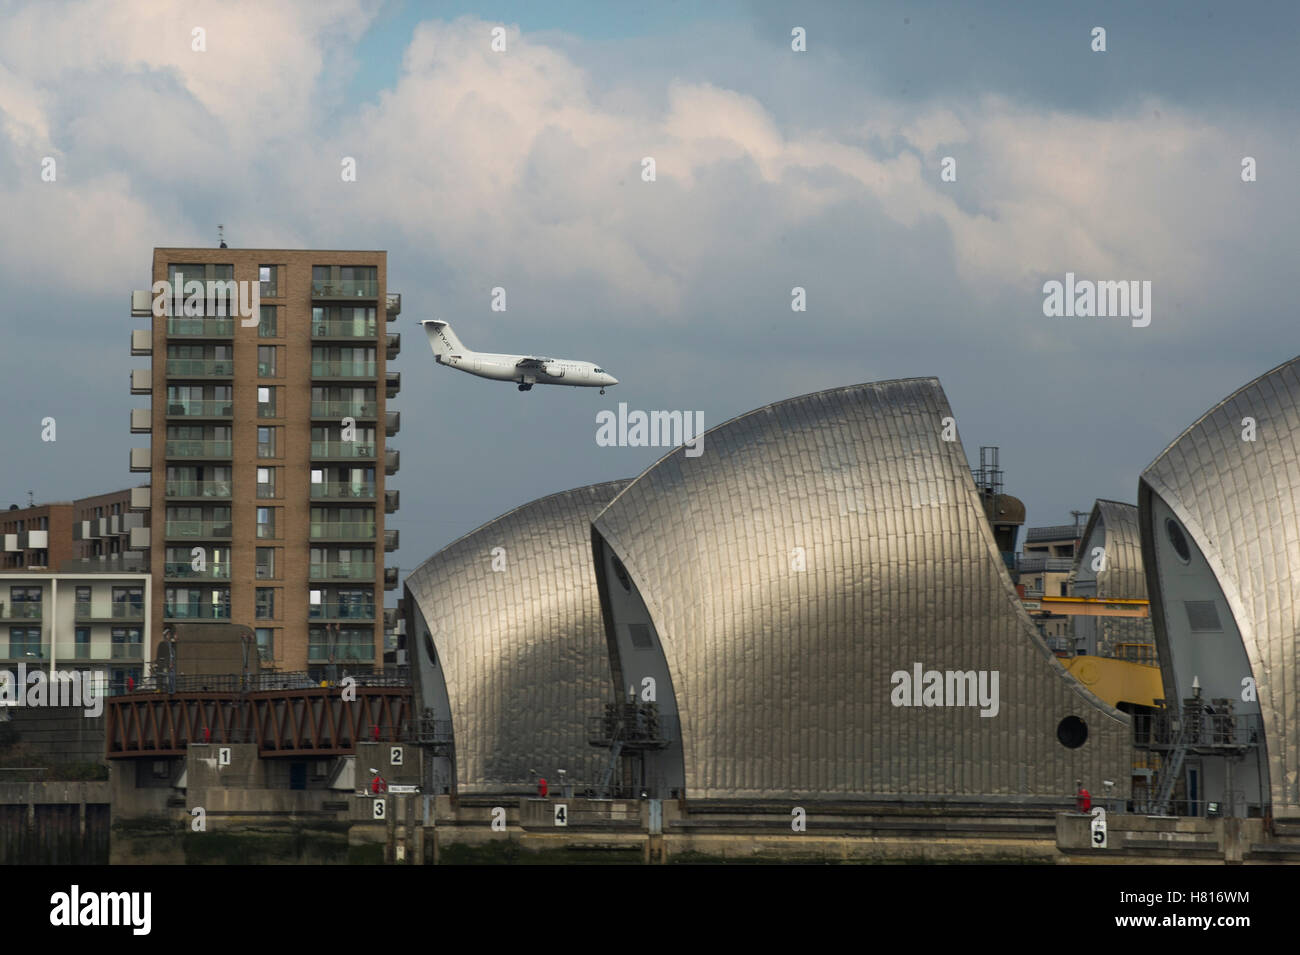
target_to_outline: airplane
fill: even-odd
[[[495,380],[516,382],[520,392],[531,390],[534,384],[549,384],[600,388],[603,396],[605,387],[619,384],[617,379],[591,362],[530,356],[482,353],[470,351],[461,342],[447,322],[436,320],[421,320],[429,340],[437,363],[478,376]]]

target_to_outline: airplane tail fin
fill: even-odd
[[[438,320],[426,320],[421,322],[429,339],[435,359],[441,363],[449,356],[461,357],[472,353],[461,342],[448,323]]]

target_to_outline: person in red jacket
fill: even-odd
[[[387,792],[387,786],[386,782],[381,775],[375,774],[371,784],[372,794],[378,795]]]
[[[545,799],[548,795],[548,785],[547,780],[543,777],[539,777],[538,788],[538,796]]]
[[[1081,780],[1077,780],[1076,783],[1077,790],[1076,795],[1076,808],[1078,812],[1087,813],[1091,810],[1091,799],[1089,791],[1083,787]]]

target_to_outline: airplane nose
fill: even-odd
[[[610,379],[609,384],[614,385],[618,384],[619,380],[610,374],[609,379]]]

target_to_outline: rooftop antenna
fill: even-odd
[[[224,238],[224,225],[220,223],[218,227],[219,239],[219,247],[225,250],[228,246]]]
[[[1075,531],[1074,535],[1076,539],[1080,537],[1080,518],[1091,513],[1090,511],[1071,510],[1070,512],[1074,519]]]
[[[34,507],[34,493],[32,490],[28,490],[27,492],[29,500],[28,507]]]

